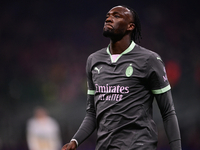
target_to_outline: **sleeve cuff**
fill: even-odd
[[[71,139],[70,143],[72,141],[74,141],[76,144],[78,148],[78,141],[75,139]]]

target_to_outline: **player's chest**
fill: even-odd
[[[119,84],[123,83],[128,84],[139,81],[138,80],[138,78],[140,78],[144,76],[142,69],[139,65],[131,61],[126,61],[128,62],[118,63],[109,63],[111,64],[105,63],[99,63],[93,66],[92,73],[92,77],[94,85],[95,84],[101,85],[106,84]]]

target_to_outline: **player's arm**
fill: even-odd
[[[164,126],[169,142],[170,146],[172,150],[181,150],[181,141],[180,132],[178,124],[177,116],[176,115],[172,97],[171,93],[171,89],[167,76],[163,61],[162,60],[159,55],[155,54],[157,53],[152,53],[147,62],[148,64],[148,74],[149,84],[151,88],[152,92],[155,96],[163,119]]]
[[[170,89],[169,91],[166,92],[161,94],[157,94],[155,95],[157,103],[159,107],[162,117],[164,125],[165,130],[168,138],[171,149],[172,150],[181,150],[181,139],[180,135],[178,122],[174,107],[173,101]]]
[[[96,115],[93,102],[93,97],[95,96],[91,95],[88,95],[88,100],[87,104],[86,115],[81,125],[76,133],[72,139],[76,139],[76,141],[77,141],[79,145],[86,139],[91,135],[96,128]]]

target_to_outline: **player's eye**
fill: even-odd
[[[109,15],[106,15],[106,19],[109,18]]]
[[[114,15],[115,18],[120,18],[120,15]]]

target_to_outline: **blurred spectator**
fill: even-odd
[[[28,119],[27,130],[27,139],[29,150],[57,150],[61,149],[61,144],[60,131],[58,123],[52,118],[48,115],[46,109],[45,109],[41,107],[37,107],[34,112],[34,116],[29,121]]]

